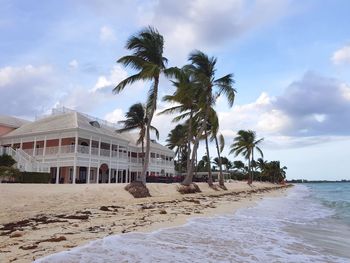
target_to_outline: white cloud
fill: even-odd
[[[123,120],[125,117],[122,109],[117,108],[116,110],[115,108],[115,110],[111,112],[106,114],[105,117],[106,120],[113,123],[117,123],[119,121]]]
[[[194,49],[206,49],[221,46],[225,43],[231,41],[235,41],[244,34],[250,31],[271,23],[276,20],[285,15],[291,8],[289,0],[271,1],[273,0],[257,0],[253,1],[233,0],[220,1],[220,4],[214,1],[208,0],[196,0],[192,1],[182,0],[177,1],[158,1],[149,6],[139,8],[140,18],[140,24],[144,26],[151,25],[155,25],[164,36],[166,41],[165,52],[171,59],[177,61],[186,58],[188,53]]]
[[[345,100],[350,101],[350,86],[345,83],[342,83],[340,86],[340,91],[342,95]]]
[[[79,65],[78,61],[75,59],[73,59],[73,60],[69,62],[69,67],[73,69],[77,69]]]
[[[108,42],[114,42],[116,39],[115,33],[113,29],[108,26],[102,26],[100,29],[100,36],[99,34],[100,41],[107,43]]]
[[[119,65],[114,65],[110,71],[108,76],[103,75],[99,76],[97,81],[92,90],[93,91],[103,90],[108,89],[111,93],[112,87],[114,87],[121,81],[127,77],[128,77],[128,73]]]
[[[0,112],[13,115],[32,116],[36,115],[46,110],[56,98],[58,90],[57,80],[53,68],[49,65],[34,66],[32,65],[25,65],[27,66],[14,67],[8,66],[0,69]]]
[[[348,45],[341,48],[334,52],[331,59],[335,65],[350,63],[350,45]]]

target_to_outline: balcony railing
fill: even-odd
[[[91,147],[91,155],[98,156],[100,151],[100,156],[107,157],[117,158],[119,160],[130,162],[136,164],[142,164],[142,158],[132,157],[128,156],[128,152],[113,150],[112,152],[107,149],[99,149],[95,147]],[[45,155],[49,156],[52,155],[57,155],[58,153],[63,154],[69,154],[75,152],[75,145],[63,145],[60,150],[59,146],[51,147],[46,147],[45,151]],[[151,157],[150,160],[150,164],[155,165],[159,165],[172,167],[174,164],[174,160],[166,160],[161,158],[157,158]],[[81,154],[86,154],[86,155],[90,154],[90,146],[77,145],[77,152]],[[35,148],[35,156],[44,156],[44,148]],[[24,152],[31,156],[33,155],[33,149],[23,149]]]
[[[75,145],[63,145],[65,146],[61,146],[61,150],[60,153],[74,153],[75,149]]]

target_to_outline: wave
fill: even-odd
[[[107,237],[90,243],[84,246],[52,255],[36,261],[37,262],[63,263],[78,262],[188,262],[194,263],[199,262],[348,262],[349,258],[335,255],[330,251],[324,251],[318,246],[306,241],[302,236],[292,234],[298,225],[308,229],[315,221],[327,218],[332,215],[332,211],[319,204],[310,201],[310,192],[307,187],[297,186],[289,192],[288,196],[280,198],[266,198],[253,207],[238,210],[235,214],[206,218],[193,219],[183,226],[163,229],[150,233],[132,233]]]

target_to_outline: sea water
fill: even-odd
[[[37,260],[37,262],[63,263],[76,262],[186,262],[317,262],[350,262],[350,183],[324,183],[320,184],[310,184],[296,185],[288,191],[286,195],[281,197],[265,198],[252,207],[240,209],[234,213],[215,217],[193,219],[183,226],[168,228],[149,233],[133,233],[111,236],[90,243],[84,246],[75,248],[69,251],[62,252]]]

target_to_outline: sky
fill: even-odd
[[[62,0],[58,1],[30,0],[25,1],[9,0],[0,0],[0,114],[32,119],[50,112],[52,108],[65,106],[115,123],[124,118],[125,113],[132,104],[145,101],[150,84],[140,82],[128,87],[116,96],[111,90],[123,79],[133,73],[132,69],[126,68],[116,62],[120,57],[130,53],[125,47],[126,39],[148,25],[153,26],[164,36],[165,44],[164,56],[169,59],[168,66],[182,66],[187,63],[188,53],[197,49],[217,58],[217,78],[233,72],[237,93],[234,105],[231,109],[224,97],[219,98],[216,107],[220,122],[220,132],[225,136],[226,146],[223,154],[233,161],[240,158],[228,154],[230,144],[239,129],[248,129],[256,131],[258,138],[265,138],[262,147],[265,160],[280,160],[282,165],[288,166],[287,178],[320,179],[332,180],[350,179],[347,160],[350,155],[350,22],[350,0],[278,0],[223,0],[219,2],[208,0],[149,1],[133,0]],[[171,115],[155,116],[153,124],[159,129],[162,143],[173,126]],[[159,98],[172,93],[174,89],[166,78],[162,77],[160,83]],[[158,112],[170,106],[159,99]],[[204,148],[202,144],[198,154],[204,154]],[[211,151],[214,155],[215,149],[212,144]]]

